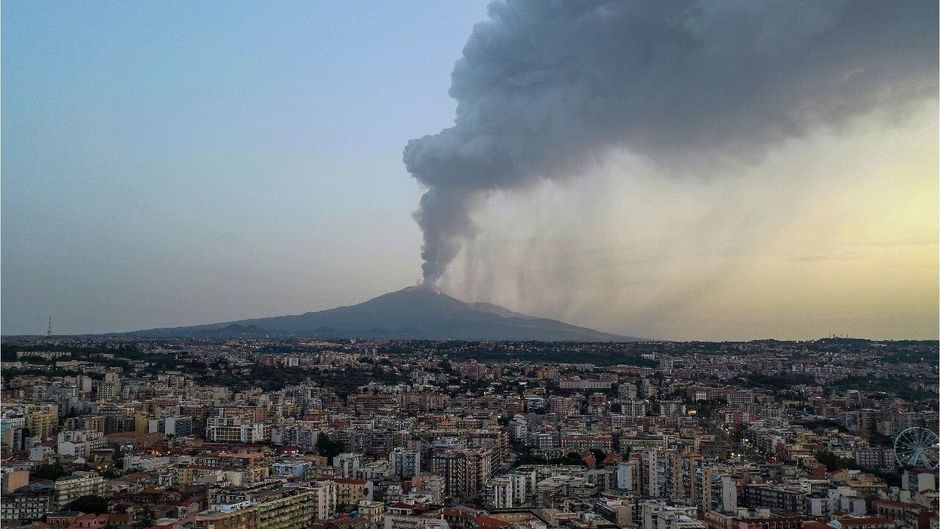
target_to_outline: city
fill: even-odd
[[[354,0],[8,0],[2,2],[0,48],[0,527],[15,529],[940,529],[940,3],[936,0]]]
[[[926,438],[937,425],[937,341],[875,341],[835,338],[810,341],[581,343],[324,340],[244,338],[164,339],[48,336],[3,338],[2,523],[9,527],[223,528],[498,529],[937,529],[937,437]]]

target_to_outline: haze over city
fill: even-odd
[[[442,2],[403,3],[87,3],[7,2],[2,19],[2,334],[44,334],[50,314],[57,334],[101,333],[295,314],[347,305],[425,282],[464,302],[487,301],[517,311],[625,336],[670,339],[816,338],[832,334],[889,339],[938,338],[938,132],[936,4],[912,2],[894,10],[879,3],[819,4],[800,12],[774,6],[689,12],[678,3],[659,8],[615,7],[594,17],[532,3]],[[687,16],[674,33],[656,22]]]

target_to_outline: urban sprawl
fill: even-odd
[[[198,339],[65,338],[53,337],[4,337],[2,350],[2,526],[6,527],[213,529],[616,529],[938,529],[936,450],[938,415],[938,342],[876,341],[835,338],[802,342],[762,341],[727,343],[646,342],[611,344],[202,338]]]

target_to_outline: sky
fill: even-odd
[[[51,314],[55,333],[109,332],[297,313],[354,303],[422,281],[422,234],[412,217],[424,190],[401,163],[407,141],[452,126],[457,104],[448,94],[453,68],[476,23],[487,18],[486,2],[200,2],[6,2],[2,11],[1,324],[3,334],[44,333]],[[634,336],[670,339],[816,338],[833,334],[880,338],[937,338],[938,315],[938,111],[936,96],[911,101],[908,111],[888,118],[871,111],[775,144],[759,158],[697,174],[675,175],[628,149],[609,149],[575,179],[550,179],[522,192],[512,189],[493,191],[472,214],[476,228],[438,282],[444,291],[462,299],[492,301],[518,311]]]

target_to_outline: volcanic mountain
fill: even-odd
[[[626,341],[634,339],[606,333],[553,320],[528,316],[488,303],[467,303],[425,287],[411,287],[395,292],[389,293],[359,304],[303,314],[244,320],[197,326],[143,330],[130,333],[136,336],[167,337],[195,337],[280,336],[336,338],[381,338],[404,339],[460,340],[607,341]]]

